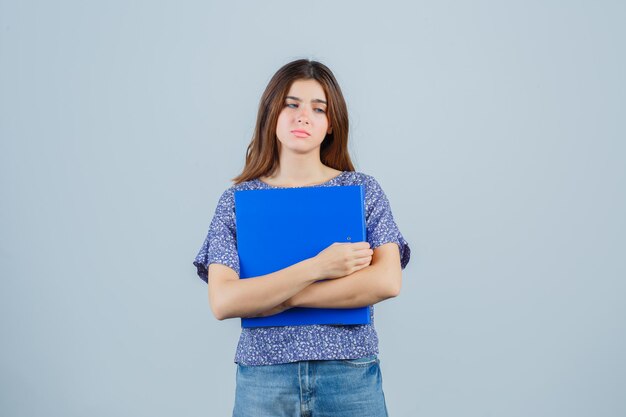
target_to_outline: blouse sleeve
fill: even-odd
[[[384,192],[378,182],[373,177],[369,176],[366,182],[365,199],[366,223],[367,239],[372,249],[387,243],[393,242],[397,244],[400,251],[401,266],[403,270],[408,263],[410,258],[410,247],[399,230],[392,213],[390,204]]]
[[[220,198],[208,230],[207,235],[200,249],[193,262],[197,269],[197,273],[199,277],[208,283],[208,266],[212,263],[217,263],[225,265],[231,268],[239,275],[240,271],[239,260],[236,242],[236,228],[234,206],[234,193],[229,189],[224,192]]]

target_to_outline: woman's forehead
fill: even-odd
[[[295,80],[290,87],[287,96],[294,96],[303,99],[315,99],[326,100],[326,96],[323,88],[321,84],[317,81],[313,79],[309,79],[305,80]]]

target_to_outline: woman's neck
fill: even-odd
[[[321,163],[320,159],[314,160],[310,158],[281,158],[279,166],[271,176],[262,177],[261,180],[271,185],[290,187],[295,187],[319,184],[327,181],[338,175],[341,171],[329,167]]]

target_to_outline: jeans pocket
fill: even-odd
[[[340,363],[351,366],[356,367],[366,367],[370,366],[379,362],[378,356],[376,354],[360,358],[350,359],[343,359],[339,360]]]

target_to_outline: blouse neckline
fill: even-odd
[[[349,171],[341,171],[339,174],[332,178],[324,182],[316,184],[301,186],[279,186],[271,185],[263,181],[258,178],[256,178],[253,180],[268,188],[284,189],[289,188],[302,188],[322,186],[330,183],[335,181],[341,177]]]

